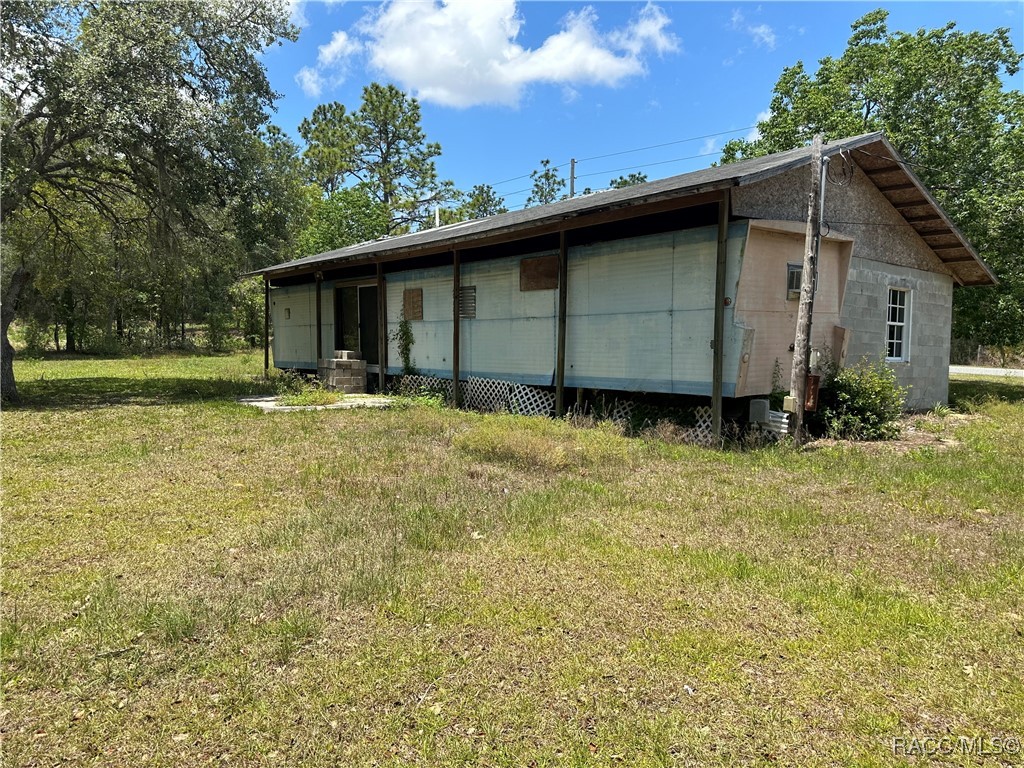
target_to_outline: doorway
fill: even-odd
[[[379,337],[377,289],[376,285],[336,287],[335,296],[335,348],[341,350],[351,350],[356,352],[360,358],[372,365],[379,364],[379,352],[378,347]]]

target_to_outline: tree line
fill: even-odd
[[[0,5],[2,181],[2,394],[16,398],[9,329],[16,318],[26,343],[74,351],[139,350],[186,344],[194,327],[202,326],[207,347],[223,347],[239,337],[255,344],[262,331],[261,286],[238,278],[247,271],[359,242],[508,211],[503,198],[486,183],[462,192],[436,171],[442,147],[424,136],[418,101],[389,84],[369,83],[358,105],[321,104],[299,125],[300,144],[268,121],[275,97],[258,56],[269,47],[298,37],[281,0],[174,1],[81,3],[62,1]],[[998,290],[958,290],[955,303],[955,334],[983,343],[1011,344],[1024,342],[1024,152],[1021,92],[1002,87],[1001,76],[1016,74],[1022,60],[1003,29],[989,34],[960,32],[953,26],[913,34],[888,32],[884,10],[858,19],[843,57],[823,59],[812,76],[800,62],[783,70],[757,140],[732,142],[724,148],[723,162],[801,146],[817,131],[836,138],[883,128],[1003,281]],[[528,207],[566,198],[566,183],[558,168],[545,159],[532,174]],[[647,175],[634,173],[608,181],[613,188],[644,182]]]

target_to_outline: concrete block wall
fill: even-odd
[[[322,359],[318,360],[318,376],[327,389],[338,391],[348,394],[365,394],[367,382],[366,371],[366,361],[357,359],[354,352],[349,350],[335,350],[333,358]]]
[[[886,349],[886,316],[889,287],[909,289],[910,293],[910,341],[907,361],[890,363],[902,385],[911,387],[906,406],[911,409],[925,409],[948,401],[948,372],[950,349],[949,333],[953,284],[952,278],[946,275],[882,263],[867,259],[854,257],[851,261],[850,274],[840,324],[852,331],[846,361],[849,366],[863,358],[878,359],[884,357]]]

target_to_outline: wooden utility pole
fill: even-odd
[[[822,151],[822,136],[818,134],[813,137],[811,152],[811,189],[808,199],[808,213],[806,226],[805,247],[801,278],[801,291],[794,346],[789,397],[786,408],[794,415],[793,435],[797,445],[802,444],[805,438],[804,420],[807,379],[810,360],[813,305],[816,286],[818,252],[820,243],[823,172]]]
[[[575,196],[575,184],[576,174],[575,170],[576,166],[576,162],[575,158],[571,158],[570,163],[570,178],[569,182],[570,184],[569,197],[572,198]]]

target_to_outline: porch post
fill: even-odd
[[[453,339],[452,362],[452,405],[457,408],[461,405],[461,395],[459,382],[460,350],[460,295],[461,291],[460,258],[459,252],[456,248],[453,252]]]
[[[385,375],[387,348],[386,296],[382,263],[378,258],[376,266],[377,276],[378,341],[378,392],[383,392],[385,387]]]
[[[567,303],[567,240],[566,233],[563,229],[559,234],[558,279],[557,354],[555,376],[556,397],[555,406],[555,413],[556,417],[564,416],[564,391],[566,339]]]
[[[715,439],[721,439],[722,432],[724,353],[724,330],[728,227],[731,197],[730,191],[727,187],[723,191],[719,205],[715,292],[713,355],[712,401],[712,420]]]
[[[316,325],[316,348],[317,368],[321,365],[320,361],[323,357],[322,350],[322,318],[321,305],[322,281],[323,277],[322,272],[315,272],[315,288],[316,292],[315,301]]]
[[[269,278],[265,273],[264,278],[264,320],[263,335],[264,357],[264,377],[268,376],[270,364],[270,336],[269,332],[270,322],[270,289]]]

